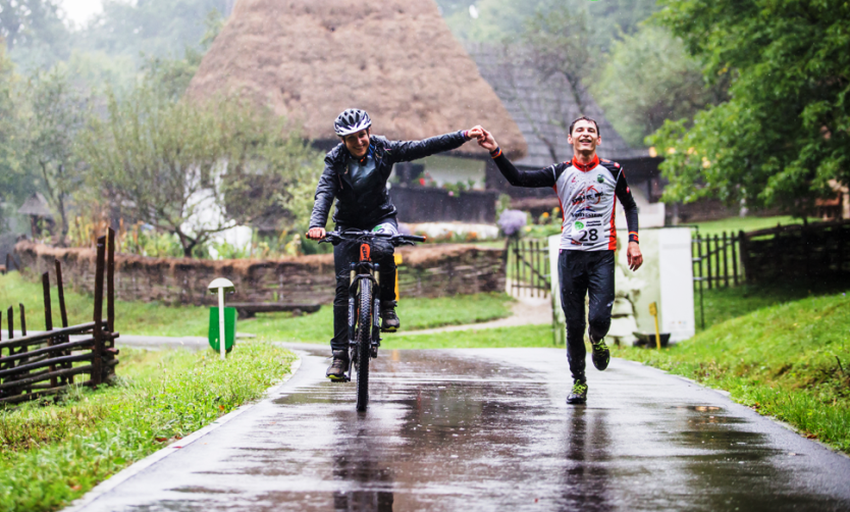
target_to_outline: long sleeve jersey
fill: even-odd
[[[563,218],[560,249],[588,251],[612,250],[616,248],[616,234],[615,219],[616,197],[624,206],[629,234],[629,241],[638,242],[638,218],[637,207],[620,164],[606,160],[601,160],[595,155],[592,161],[585,165],[574,160],[554,164],[541,170],[520,172],[500,151],[493,159],[500,171],[512,185],[526,187],[553,187],[560,201]]]
[[[468,141],[467,132],[462,130],[417,141],[391,141],[376,135],[371,137],[370,146],[362,164],[355,160],[341,142],[326,154],[325,167],[316,189],[314,206],[311,214],[310,227],[325,227],[332,203],[336,199],[336,208],[333,221],[340,226],[363,229],[370,229],[387,218],[394,217],[397,211],[390,198],[386,186],[387,181],[392,171],[394,163],[410,161],[458,148]]]

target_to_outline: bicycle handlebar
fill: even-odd
[[[346,230],[342,231],[327,231],[325,237],[318,241],[321,243],[329,243],[336,245],[345,240],[351,241],[355,241],[367,238],[381,238],[388,239],[394,246],[401,245],[412,245],[416,242],[424,242],[426,237],[414,235],[407,235],[401,234],[395,235],[387,233],[357,230]]]

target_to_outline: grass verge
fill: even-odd
[[[456,331],[431,334],[407,335],[402,333],[388,335],[384,335],[380,346],[384,349],[433,349],[456,348],[492,348],[515,347],[554,347],[551,325],[546,324],[540,325],[527,325],[512,327],[504,327],[488,329]]]
[[[426,329],[448,325],[479,323],[506,317],[511,314],[510,306],[512,299],[503,292],[435,298],[401,298],[397,310],[405,330]],[[115,301],[117,331],[125,334],[159,336],[206,336],[209,324],[209,308],[193,306],[167,306],[157,303]],[[250,333],[276,341],[297,341],[326,342],[332,337],[332,307],[325,306],[315,314],[294,317],[289,313],[258,314],[255,319],[239,320],[236,325],[239,332]],[[27,281],[16,272],[0,277],[0,306],[4,309],[9,305],[22,303],[26,306],[28,330],[41,330],[45,326],[41,285]],[[91,321],[93,308],[92,298],[66,290],[65,296],[70,325]],[[53,303],[54,325],[58,324],[58,293],[55,287],[51,290]]]
[[[703,289],[703,302],[706,329],[716,324],[737,318],[760,309],[775,306],[789,302],[818,296],[831,295],[850,289],[850,282],[841,281],[807,283],[785,282],[757,286],[745,285],[734,287],[707,289]],[[700,326],[700,302],[699,292],[695,290],[695,321]]]
[[[830,295],[806,298],[759,308],[745,315],[714,325],[687,341],[661,351],[632,348],[625,348],[615,352],[616,356],[639,361],[692,379],[710,387],[728,390],[734,400],[788,423],[810,438],[818,439],[846,453],[850,453],[850,299],[845,292]],[[759,306],[758,301],[750,301],[751,308]]]
[[[102,387],[98,390],[78,389],[64,396],[59,404],[28,403],[15,409],[0,410],[0,511],[41,511],[56,510],[82,495],[98,483],[171,442],[199,429],[246,402],[261,397],[266,389],[287,374],[294,357],[290,352],[267,343],[243,343],[222,362],[207,352],[191,352],[179,350],[156,352],[125,348],[121,350],[120,376],[116,385]]]
[[[746,232],[764,229],[773,228],[779,225],[783,226],[801,224],[803,223],[802,219],[789,216],[773,216],[771,217],[733,217],[712,221],[707,221],[691,224],[698,226],[700,234],[704,236],[708,235],[721,234],[724,232],[731,233],[736,233],[741,230]],[[811,223],[818,222],[822,219],[811,217],[807,220]]]

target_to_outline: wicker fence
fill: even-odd
[[[23,305],[19,304],[21,337],[15,338],[14,307],[7,308],[8,340],[0,340],[0,403],[17,403],[60,392],[73,385],[96,386],[109,378],[118,362],[114,341],[119,336],[114,330],[114,233],[110,230],[107,237],[98,238],[95,276],[93,321],[79,325],[69,326],[65,305],[61,263],[55,261],[55,273],[58,290],[59,308],[62,327],[54,330],[49,277],[48,271],[42,274],[45,316],[45,332],[27,336],[26,311]],[[104,285],[104,274],[106,274],[106,294],[107,318],[103,319]],[[87,375],[89,379],[74,381]]]

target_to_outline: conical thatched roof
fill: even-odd
[[[432,0],[382,0],[378,3],[358,0],[241,0],[204,59],[187,92],[192,97],[202,97],[221,91],[240,91],[270,105],[275,112],[302,126],[308,139],[335,140],[332,124],[337,114],[348,107],[367,109],[373,120],[373,132],[394,139],[418,139],[480,124],[498,131],[500,143],[505,151],[516,157],[525,155],[526,145],[523,136],[494,91],[480,75],[475,64],[449,30]],[[467,143],[459,151],[469,154],[486,154],[475,143]]]
[[[42,194],[37,191],[29,196],[18,210],[18,214],[38,216],[48,218],[52,218],[52,214],[50,210],[48,202]]]

